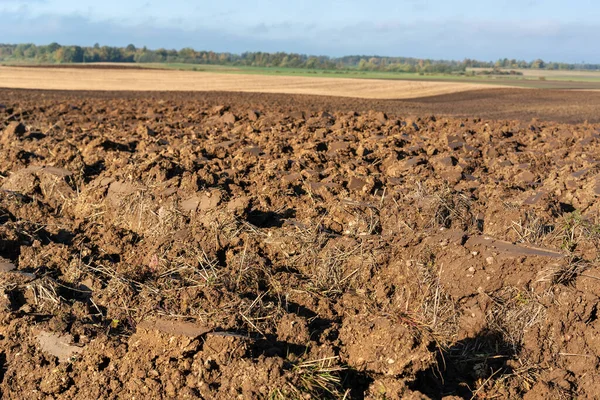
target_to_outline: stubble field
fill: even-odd
[[[400,99],[439,95],[480,89],[489,87],[481,84],[454,82],[398,81],[370,79],[322,78],[233,74],[185,71],[140,69],[109,64],[101,68],[81,68],[62,68],[0,67],[0,87],[30,89],[77,90],[128,91],[225,91],[297,94],[336,96],[373,99]]]
[[[62,92],[4,89],[0,91],[0,387],[3,398],[125,398],[403,399],[408,398],[592,398],[600,389],[598,357],[600,277],[599,254],[600,138],[595,93],[486,90],[405,101],[368,100],[253,93],[176,93]]]

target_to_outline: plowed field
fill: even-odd
[[[594,398],[600,390],[600,320],[597,315],[600,302],[600,137],[595,94],[502,90],[458,94],[404,102],[279,95],[207,93],[82,93],[0,90],[0,390],[2,398],[63,399],[118,398],[295,399]]]

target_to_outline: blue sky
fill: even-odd
[[[54,41],[64,44],[91,45],[95,43],[123,46],[132,43],[138,46],[176,48],[191,47],[198,49],[235,52],[252,51],[282,51],[335,56],[354,54],[370,54],[430,58],[495,60],[502,57],[531,60],[539,57],[549,61],[600,62],[600,2],[589,0],[452,0],[381,0],[377,1],[339,0],[309,0],[292,2],[267,0],[248,1],[120,0],[87,1],[83,0],[0,0],[0,42],[9,43],[32,42],[38,44],[47,44]]]

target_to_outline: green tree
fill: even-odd
[[[318,65],[318,59],[315,57],[310,57],[306,62],[306,68],[311,69],[316,69]]]
[[[543,60],[539,59],[537,59],[531,63],[531,68],[536,69],[544,69],[546,64],[545,63]]]

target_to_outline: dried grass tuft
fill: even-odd
[[[534,245],[541,245],[548,234],[549,234],[553,231],[553,227],[543,218],[539,216],[534,212],[530,211],[526,211],[524,217],[518,221],[513,221],[511,226],[518,238],[517,242],[522,243],[526,243]]]
[[[415,267],[414,274],[406,288],[403,296],[405,303],[405,308],[401,319],[409,326],[415,328],[415,333],[427,340],[433,340],[442,349],[454,342],[458,329],[458,312],[455,302],[445,291],[442,285],[443,266],[437,264],[435,255],[430,249],[425,248],[419,259],[410,261],[410,265]]]
[[[292,382],[289,382],[287,387],[274,389],[269,395],[269,399],[276,400],[290,399],[294,400],[311,399],[345,399],[349,398],[350,390],[344,390],[340,374],[347,369],[339,364],[339,357],[328,357],[317,360],[306,361],[295,364],[292,368]]]
[[[522,291],[512,288],[506,288],[490,297],[493,301],[493,305],[486,317],[489,331],[500,333],[505,343],[511,346],[513,354],[517,354],[522,344],[523,338],[527,330],[540,323],[544,320],[546,312],[545,307],[541,304],[537,295],[530,291]]]

